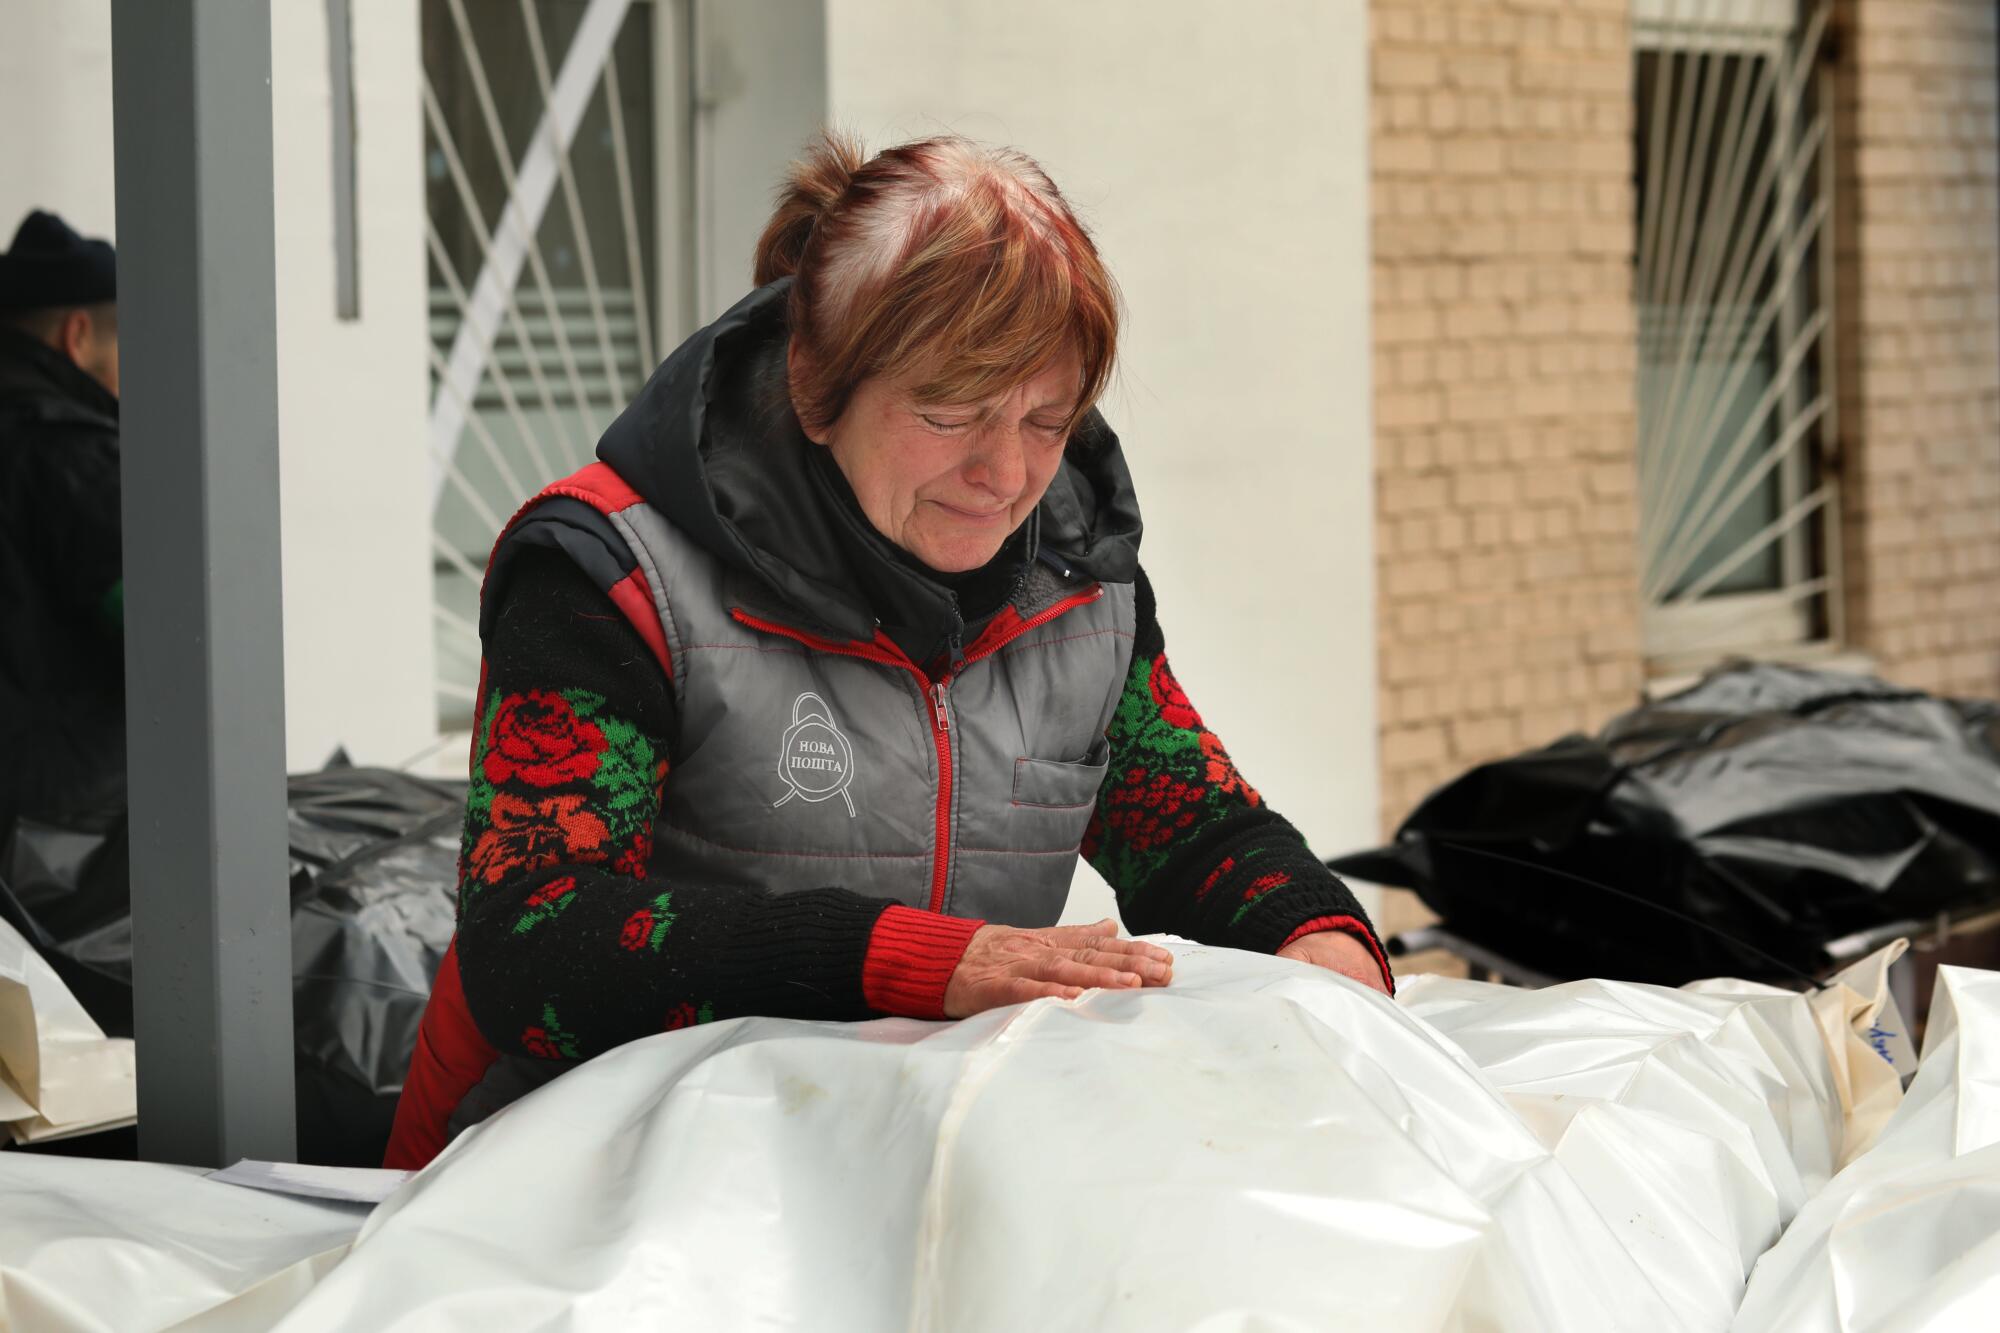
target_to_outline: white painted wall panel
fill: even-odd
[[[57,212],[86,235],[110,238],[115,235],[109,0],[0,0],[0,250],[5,248],[22,217],[36,206]]]
[[[288,764],[294,769],[315,767],[339,744],[359,762],[397,763],[434,736],[430,558],[424,434],[428,396],[418,0],[352,0],[361,318],[347,322],[336,318],[330,67],[324,3],[273,5],[274,137],[277,233]]]

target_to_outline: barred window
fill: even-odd
[[[1781,654],[1839,642],[1838,501],[1827,452],[1833,433],[1830,153],[1820,65],[1828,8],[1824,0],[1640,0],[1635,4],[1638,371],[1641,572],[1647,656],[1660,674],[1697,669],[1725,656]]]

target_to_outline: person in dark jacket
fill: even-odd
[[[0,849],[21,815],[79,827],[90,827],[122,810],[124,796],[124,722],[117,318],[114,251],[107,241],[83,238],[51,212],[31,211],[0,259]]]
[[[1004,1005],[1171,982],[1171,952],[1118,934],[1116,922],[1058,927],[1079,857],[1111,883],[1126,926],[1320,965],[1386,994],[1394,985],[1378,938],[1353,896],[1248,782],[1174,677],[1139,550],[1140,510],[1118,438],[1095,407],[1115,358],[1118,298],[1093,244],[1042,169],[1021,155],[940,137],[874,156],[830,137],[798,165],[757,250],[754,292],[674,351],[598,444],[598,462],[544,489],[500,535],[481,600],[482,672],[460,867],[458,928],[423,1017],[386,1164],[421,1168],[457,1133],[578,1062],[646,1034],[741,1016],[959,1018]]]

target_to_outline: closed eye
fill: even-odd
[[[933,429],[945,433],[955,433],[970,424],[970,419],[950,419],[934,417],[928,414],[919,413],[920,419]]]

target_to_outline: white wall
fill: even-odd
[[[109,0],[0,0],[0,250],[5,248],[22,217],[35,206],[56,211],[86,236],[111,238],[115,235]]]
[[[330,97],[325,8],[316,2],[273,4],[273,110],[288,766],[316,768],[338,743],[363,762],[397,762],[434,738],[430,578],[424,452],[427,391],[417,0],[354,0],[362,319],[343,323],[334,317]],[[0,0],[0,226],[8,235],[29,206],[53,206],[87,234],[111,236],[114,216],[109,2],[105,0]]]
[[[330,69],[324,4],[273,4],[273,91],[283,524],[288,766],[316,768],[338,744],[362,763],[397,763],[430,742],[435,730],[426,429],[428,391],[418,0],[352,0],[359,237],[360,319],[336,318]]]
[[[870,147],[947,129],[1020,147],[1041,161],[1090,225],[1129,303],[1120,381],[1103,408],[1123,437],[1148,525],[1143,551],[1177,674],[1251,781],[1327,855],[1377,841],[1377,802],[1365,0],[1277,0],[1256,6],[1060,0],[827,0],[832,120],[865,136]],[[1071,902],[1072,920],[1102,913],[1109,893],[1086,874]]]
[[[750,290],[755,245],[770,214],[773,195],[797,148],[823,125],[827,108],[825,0],[698,0],[694,9],[693,92],[696,149],[693,155],[696,264],[695,312],[699,324],[716,318]]]

